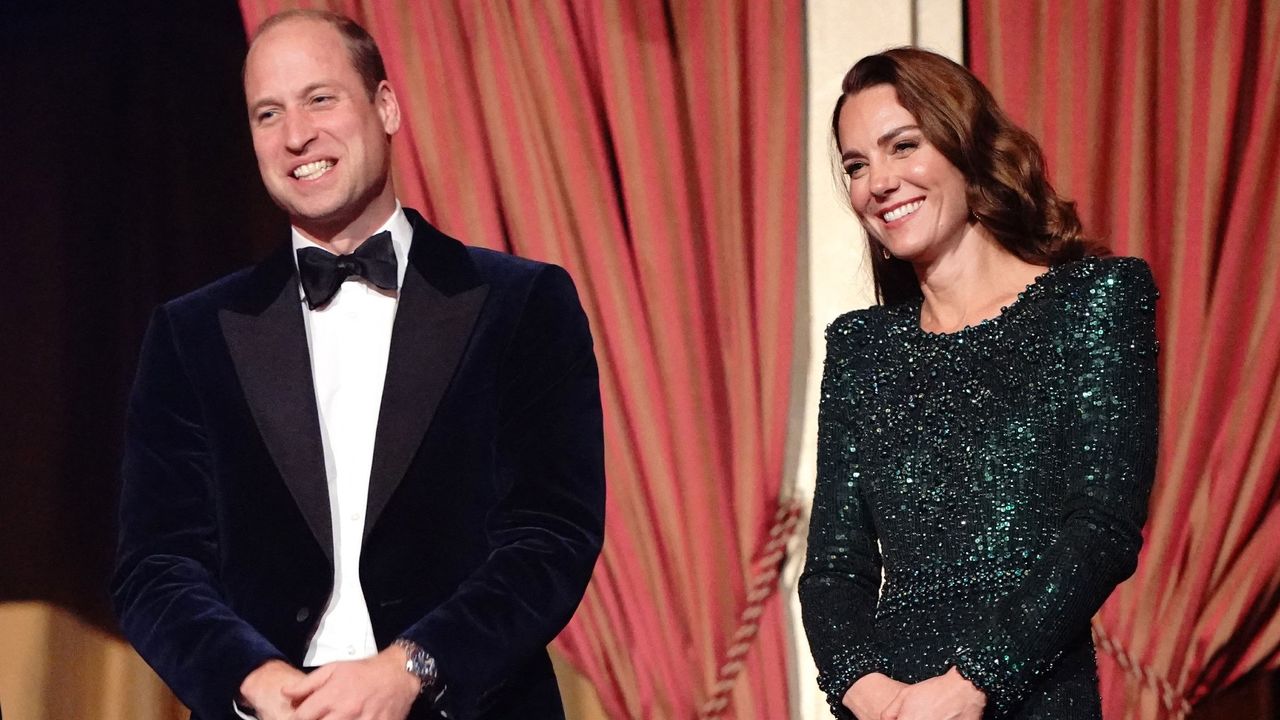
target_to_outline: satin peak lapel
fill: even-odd
[[[219,319],[248,405],[269,453],[310,528],[329,560],[333,561],[332,530],[323,448],[301,303],[291,258],[288,253],[278,253],[259,267],[269,298],[265,306],[220,310]]]

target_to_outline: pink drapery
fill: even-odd
[[[621,0],[582,2],[295,2],[240,0],[250,30],[271,12],[297,6],[336,9],[363,23],[379,41],[406,119],[393,158],[399,197],[445,230],[468,241],[562,264],[573,273],[590,316],[602,370],[609,491],[606,547],[589,592],[572,624],[557,641],[562,652],[592,680],[610,717],[787,717],[786,645],[774,578],[793,513],[780,503],[790,379],[798,233],[803,61],[803,20],[800,0],[764,3]]]
[[[1163,294],[1160,310],[1162,396],[1160,464],[1139,568],[1095,617],[1106,718],[1180,718],[1197,701],[1252,671],[1280,667],[1280,337],[1280,9],[1280,3],[1173,0],[1156,3],[1110,3],[1086,0],[976,0],[969,5],[969,40],[973,67],[1012,115],[1042,139],[1058,187],[1078,201],[1089,230],[1103,236],[1120,253],[1140,255],[1150,261]]]

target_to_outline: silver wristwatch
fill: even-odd
[[[419,693],[430,695],[433,702],[444,692],[440,687],[439,676],[435,658],[415,643],[405,638],[397,638],[392,644],[402,648],[406,651],[408,658],[404,669],[419,679],[421,685]]]

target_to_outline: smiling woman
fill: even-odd
[[[1008,119],[985,86],[965,68],[940,55],[912,48],[899,48],[862,59],[846,76],[832,116],[832,131],[840,151],[852,203],[871,240],[876,292],[881,302],[892,303],[921,295],[921,288],[907,258],[884,246],[889,238],[875,226],[875,211],[912,212],[882,204],[901,204],[902,194],[889,201],[881,184],[878,205],[867,206],[868,180],[877,179],[882,183],[899,176],[879,173],[887,162],[925,175],[926,183],[944,183],[934,192],[947,191],[952,214],[958,200],[975,230],[986,234],[1010,254],[1030,264],[1046,266],[1107,252],[1099,243],[1085,237],[1073,203],[1058,196],[1048,179],[1043,154],[1035,139]],[[875,169],[866,153],[877,150],[881,155]]]
[[[1098,719],[1101,711],[1089,619],[1136,563],[1156,452],[1155,287],[1144,261],[1106,257],[1083,233],[1072,206],[1052,190],[1036,140],[1009,122],[986,89],[966,69],[934,53],[903,48],[864,58],[847,74],[832,120],[852,206],[870,239],[879,306],[843,315],[830,326],[819,416],[818,469],[806,565],[799,588],[806,631],[833,714],[885,720]]]

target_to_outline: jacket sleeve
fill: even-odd
[[[1034,560],[1019,587],[989,614],[990,620],[977,636],[983,640],[958,650],[951,664],[988,695],[988,708],[998,717],[1023,702],[1039,678],[1052,669],[1070,644],[1088,631],[1090,620],[1116,586],[1135,571],[1156,463],[1157,433],[1157,385],[1155,319],[1156,290],[1145,262],[1131,259],[1103,260],[1101,272],[1085,282],[1086,306],[1068,351],[1072,416],[1066,424],[1073,452],[1068,461],[1079,479],[1078,488],[1066,502],[1059,536]]]
[[[854,717],[842,704],[843,696],[857,679],[874,672],[888,673],[888,659],[874,638],[873,621],[881,580],[881,561],[872,516],[861,486],[865,469],[858,462],[860,447],[855,425],[850,422],[852,409],[841,405],[840,384],[849,381],[842,371],[854,353],[839,329],[839,321],[827,330],[827,349],[819,410],[818,463],[805,566],[798,587],[804,626],[819,673],[818,682],[835,717],[850,718]]]
[[[214,718],[228,716],[242,679],[262,662],[285,655],[230,609],[220,589],[216,570],[218,553],[210,455],[199,399],[182,361],[169,317],[163,306],[155,311],[144,339],[139,366],[128,408],[119,515],[119,541],[110,594],[124,635],[182,701],[199,716]]]
[[[544,266],[534,280],[504,362],[496,456],[499,480],[506,493],[486,522],[490,548],[488,559],[445,601],[402,634],[434,655],[447,688],[445,698],[451,719],[468,720],[483,712],[486,693],[501,685],[503,679],[545,647],[568,622],[583,596],[603,541],[604,497],[603,432],[598,373],[587,320],[569,275],[560,267]]]

